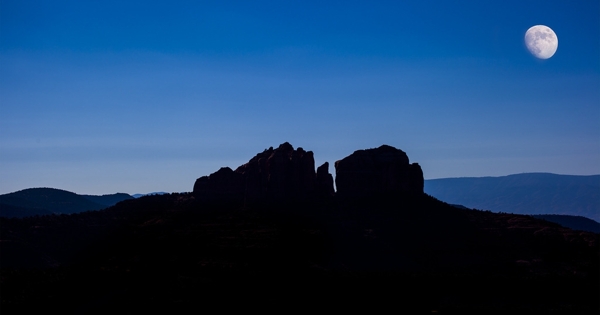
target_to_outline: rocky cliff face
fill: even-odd
[[[276,149],[270,148],[258,154],[247,163],[237,168],[235,172],[241,174],[245,180],[245,196],[246,200],[279,199],[300,198],[309,196],[315,192],[315,173],[313,152],[309,151],[304,151],[301,147],[296,150],[287,142],[282,144]]]
[[[320,196],[334,196],[335,192],[334,187],[334,181],[333,177],[329,172],[329,163],[325,162],[324,164],[317,168],[316,180],[317,190]]]
[[[216,172],[208,176],[204,176],[197,179],[194,185],[193,191],[197,198],[207,201],[218,201],[225,200],[238,201],[243,199],[244,187],[244,179],[242,175],[233,171],[230,167],[223,167]]]
[[[409,160],[405,152],[387,145],[383,145],[376,149],[360,150],[341,160],[335,162],[336,174],[336,185],[338,194],[346,196],[365,196],[380,193],[408,192],[411,193],[423,193],[424,180],[422,171],[420,167],[417,163],[409,164]]]
[[[282,144],[276,149],[270,148],[258,154],[247,163],[240,166],[234,171],[228,168],[223,168],[209,176],[205,176],[196,180],[193,191],[197,198],[205,200],[210,200],[226,198],[231,200],[242,199],[246,201],[256,201],[269,200],[274,201],[299,199],[316,196],[333,195],[333,183],[332,176],[328,172],[328,164],[320,167],[320,174],[316,175],[313,153],[299,148],[295,150],[292,145],[286,142]]]
[[[222,168],[209,176],[204,176],[196,180],[193,191],[196,198],[208,201],[224,200],[253,202],[254,201],[270,201],[293,200],[316,197],[318,198],[331,197],[335,194],[333,177],[329,172],[329,163],[326,162],[315,171],[314,153],[299,148],[295,150],[288,142],[282,144],[276,149],[270,148],[258,154],[247,163],[238,167],[235,171],[227,167]],[[417,163],[410,164],[407,156],[403,151],[384,145],[376,149],[360,150],[335,163],[336,173],[336,183],[339,195],[362,196],[377,193],[410,192],[423,193],[423,175],[420,167]]]

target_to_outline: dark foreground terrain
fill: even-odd
[[[380,197],[376,200],[336,201],[300,204],[256,205],[252,207],[209,205],[196,202],[191,194],[173,194],[123,202],[107,210],[74,215],[2,220],[2,313],[57,309],[84,313],[123,309],[131,311],[193,307],[254,308],[273,310],[317,307],[321,301],[334,310],[360,307],[372,310],[387,308],[428,312],[506,312],[592,313],[598,310],[598,235],[574,231],[525,216],[456,209],[427,196]]]
[[[293,311],[351,311],[461,314],[518,313],[567,314],[597,314],[599,310],[599,234],[566,229],[556,224],[526,216],[456,208],[418,191],[419,180],[395,181],[385,176],[385,183],[366,195],[342,193],[372,180],[361,171],[362,180],[351,185],[353,173],[344,163],[336,163],[336,172],[344,171],[347,181],[336,194],[299,195],[304,186],[284,180],[277,185],[278,195],[287,198],[274,198],[267,180],[261,193],[268,197],[249,200],[248,189],[234,184],[264,171],[251,171],[252,159],[243,169],[220,171],[198,181],[193,193],[148,196],[121,202],[108,209],[69,215],[55,215],[15,219],[0,218],[1,310],[3,314],[59,311],[64,314],[118,313],[250,310],[278,313]],[[387,189],[391,187],[406,187],[403,183],[417,183],[407,189]],[[284,178],[299,178],[286,170]],[[267,156],[276,156],[278,151],[266,151]],[[255,164],[263,165],[261,154]]]

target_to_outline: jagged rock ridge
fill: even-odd
[[[326,162],[315,170],[313,151],[306,151],[300,147],[295,150],[288,142],[282,144],[276,149],[270,148],[258,154],[247,163],[238,167],[235,171],[228,167],[224,167],[211,175],[198,178],[195,183],[193,193],[198,199],[210,201],[225,200],[234,201],[295,200],[316,197],[330,197],[335,194],[333,177],[329,172],[329,163]],[[417,163],[410,164],[405,152],[387,145],[383,145],[378,148],[356,151],[351,155],[335,163],[336,173],[336,183],[339,194],[350,196],[366,196],[376,193],[389,193],[400,192],[423,193],[423,172]]]
[[[315,163],[312,151],[306,151],[300,147],[295,150],[292,145],[286,142],[282,144],[276,149],[270,148],[258,154],[247,163],[240,166],[234,171],[228,167],[224,167],[211,175],[198,178],[195,183],[193,192],[196,197],[203,200],[221,200],[225,199],[233,201],[238,200],[250,201],[273,200],[283,200],[303,198],[331,194],[333,190],[333,183],[332,176],[328,172],[328,162],[319,167],[319,172],[315,173]]]

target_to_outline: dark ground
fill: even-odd
[[[246,205],[234,203],[200,203],[190,194],[173,194],[128,200],[106,210],[71,215],[34,217],[22,219],[1,219],[1,310],[3,314],[56,310],[65,313],[138,313],[142,311],[171,311],[258,310],[269,312],[297,310],[331,310],[406,311],[410,313],[487,313],[596,314],[600,311],[599,235],[569,229],[527,216],[458,209],[425,195],[379,196],[359,200],[338,198]]]

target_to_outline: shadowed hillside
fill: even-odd
[[[535,218],[540,219],[559,224],[562,226],[575,230],[586,231],[596,233],[600,233],[600,223],[585,217],[578,216],[560,215],[531,215]]]

